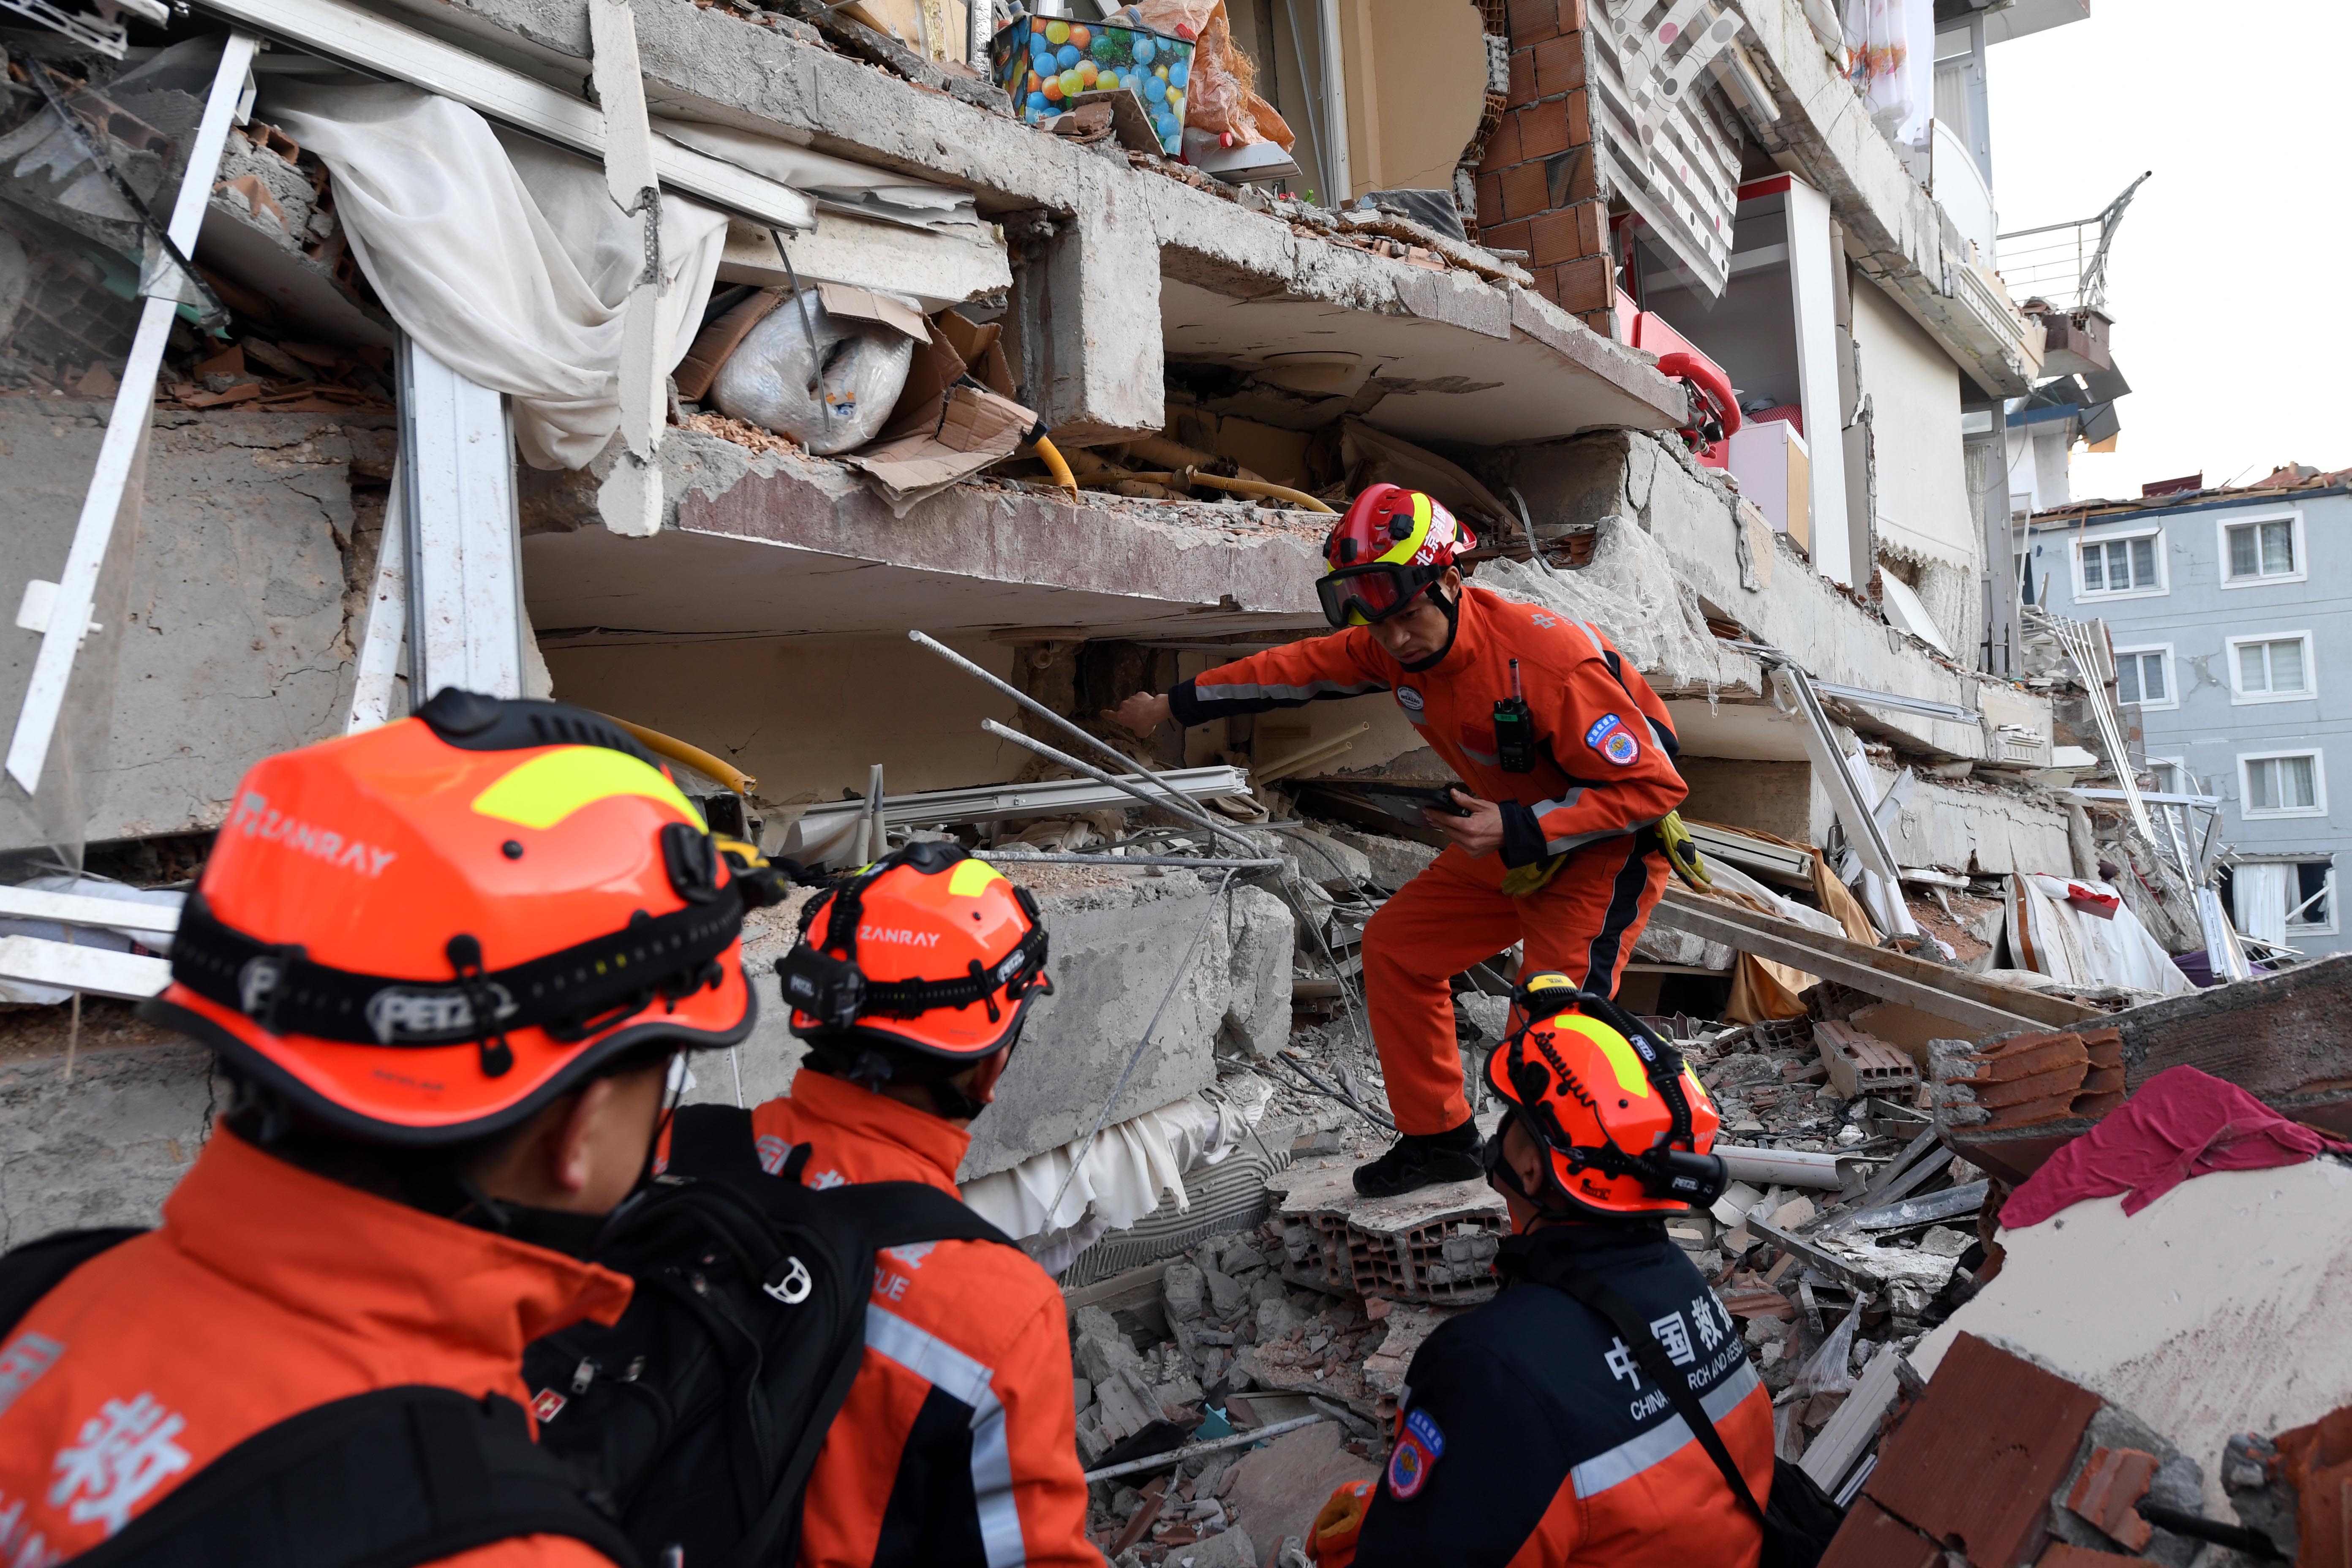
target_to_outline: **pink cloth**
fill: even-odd
[[[2011,1198],[2000,1215],[2002,1226],[2013,1229],[2035,1226],[2074,1205],[2090,1198],[2123,1194],[2125,1215],[2135,1215],[2181,1182],[2213,1171],[2262,1169],[2302,1163],[2325,1151],[2352,1156],[2352,1147],[2291,1121],[2237,1086],[2184,1066],[2159,1073],[2088,1132],[2059,1149]]]

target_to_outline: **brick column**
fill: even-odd
[[[1587,85],[1585,0],[1508,0],[1510,68],[1507,110],[1488,146],[1477,177],[1478,217],[1485,244],[1528,251],[1538,290],[1605,336],[1612,331],[1613,263],[1610,251],[1607,205],[1599,186]]]

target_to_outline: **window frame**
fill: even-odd
[[[2236,865],[2272,864],[2299,867],[2315,864],[2326,866],[2326,893],[2325,902],[2329,917],[2325,923],[2289,921],[2285,928],[2290,939],[2300,936],[2333,936],[2340,933],[2341,922],[2337,901],[2340,891],[2335,874],[2336,867],[2332,857],[2315,855],[2286,855],[2257,853],[2234,857]],[[2299,880],[2291,895],[2296,902],[2301,902]]]
[[[2241,706],[2310,700],[2317,699],[2314,634],[2309,630],[2283,630],[2274,632],[2225,637],[2225,658],[2229,669],[2232,704]],[[2242,687],[2242,672],[2239,651],[2244,645],[2263,645],[2284,641],[2302,642],[2306,687],[2298,692],[2285,693],[2246,691]]]
[[[2165,544],[2165,531],[2161,525],[2147,525],[2080,535],[2069,542],[2076,602],[2105,602],[2162,596],[2169,595],[2168,564]],[[2141,539],[2152,539],[2156,585],[2118,590],[2087,588],[2084,566],[2084,552],[2086,546],[2131,542]]]
[[[2117,663],[2119,678],[2121,660],[2153,654],[2161,656],[2168,695],[2165,700],[2154,702],[2141,700],[2136,704],[2144,710],[2177,710],[2179,706],[2179,689],[2175,671],[2174,645],[2167,643],[2115,647],[2111,650]],[[2125,700],[2121,696],[2119,679],[2117,702]]]
[[[2188,766],[2185,757],[2149,755],[2145,760],[2152,775],[2157,775],[2158,769],[2168,767],[2176,772],[2176,784],[2183,787],[2168,790],[2159,784],[2155,793],[2167,794],[2195,795],[2204,793],[2194,787],[2196,782]]]
[[[2323,817],[2328,815],[2325,748],[2308,747],[2237,754],[2236,761],[2240,794],[2238,804],[2242,819],[2252,821],[2294,818]],[[2313,761],[2315,804],[2307,807],[2255,808],[2251,804],[2251,763],[2306,757]]]
[[[2225,592],[2307,582],[2309,568],[2304,513],[2299,507],[2271,508],[2225,511],[2216,517],[2217,586]],[[2229,533],[2231,529],[2283,521],[2291,522],[2295,569],[2290,573],[2269,575],[2233,576],[2230,568]]]

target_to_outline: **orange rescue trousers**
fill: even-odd
[[[1457,1128],[1470,1120],[1448,981],[1469,965],[1523,941],[1522,974],[1552,970],[1611,995],[1671,872],[1654,834],[1646,828],[1587,844],[1574,850],[1548,885],[1518,899],[1499,891],[1506,869],[1498,854],[1472,858],[1452,846],[1387,902],[1366,927],[1362,946],[1369,1013],[1392,1114],[1401,1132],[1429,1135]]]

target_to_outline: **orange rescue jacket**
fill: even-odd
[[[0,1348],[0,1563],[44,1568],[100,1544],[245,1438],[315,1406],[373,1390],[421,1384],[530,1405],[520,1365],[527,1342],[581,1320],[616,1321],[633,1289],[626,1278],[544,1249],[447,1221],[295,1168],[220,1130],[164,1204],[163,1226],[91,1258],[39,1301]],[[464,1568],[609,1568],[604,1556],[570,1538],[527,1535],[443,1559]]]
[[[1076,1447],[1076,1412],[1065,1303],[1052,1281],[1031,1258],[993,1242],[950,1241],[885,1250],[877,1260],[863,1363],[808,1484],[800,1561],[803,1568],[944,1568],[1018,1563],[1101,1568],[1102,1556],[1085,1534],[1088,1501]],[[763,1167],[780,1173],[799,1144],[812,1145],[802,1179],[813,1187],[876,1181],[918,1181],[951,1193],[970,1137],[943,1119],[841,1080],[804,1069],[788,1094],[753,1110],[753,1131]]]
[[[1524,867],[1654,824],[1679,805],[1688,791],[1674,763],[1674,731],[1666,709],[1638,671],[1620,658],[1614,673],[1607,658],[1616,650],[1596,626],[1465,584],[1454,643],[1434,668],[1410,672],[1381,647],[1369,627],[1353,627],[1238,659],[1181,683],[1170,694],[1172,714],[1182,724],[1387,690],[1428,744],[1452,767],[1472,794],[1503,806],[1505,866]],[[1533,717],[1539,749],[1533,773],[1505,773],[1498,765],[1493,717],[1496,703],[1510,696],[1509,660],[1519,660],[1522,689]]]

